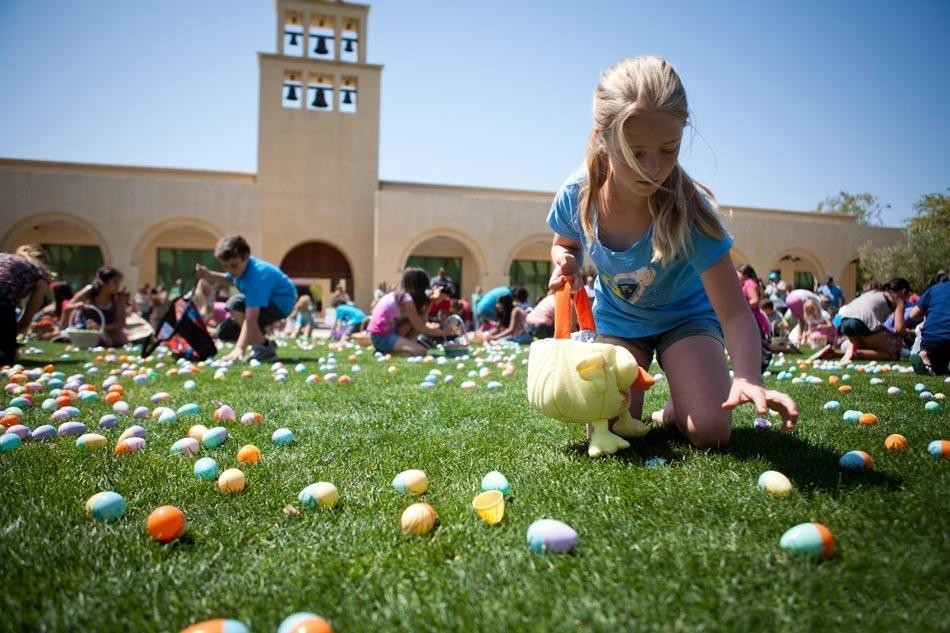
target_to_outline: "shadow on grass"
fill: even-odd
[[[730,443],[720,452],[739,459],[762,459],[770,462],[770,468],[786,475],[802,490],[822,490],[830,492],[864,486],[878,486],[890,489],[899,489],[904,482],[898,477],[877,471],[855,473],[842,471],[838,465],[840,454],[823,447],[810,444],[791,433],[783,435],[778,432],[739,427],[733,429]],[[631,447],[607,458],[648,467],[647,461],[659,457],[667,460],[667,466],[675,466],[691,452],[702,450],[693,448],[673,427],[653,428],[644,438],[630,440]],[[590,460],[587,454],[588,442],[572,442],[564,449],[566,454],[584,460]]]

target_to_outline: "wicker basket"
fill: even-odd
[[[77,312],[87,309],[90,309],[99,315],[99,330],[76,327],[71,325],[65,329],[65,333],[71,343],[80,348],[86,349],[98,346],[101,338],[104,332],[105,324],[105,317],[100,309],[96,306],[92,304],[86,304],[79,308],[75,308],[70,315],[68,322],[72,323]]]

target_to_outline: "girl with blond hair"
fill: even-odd
[[[657,57],[639,57],[622,60],[603,74],[593,96],[593,129],[588,140],[586,168],[568,178],[557,193],[546,221],[555,234],[551,252],[554,267],[550,283],[552,289],[571,282],[573,291],[583,291],[581,271],[585,255],[597,268],[594,315],[601,340],[628,348],[642,367],[649,367],[655,352],[669,382],[670,398],[663,410],[653,414],[654,421],[674,426],[697,447],[724,446],[731,437],[731,409],[750,401],[762,415],[770,408],[781,414],[783,431],[794,426],[798,416],[797,406],[786,394],[763,387],[760,364],[761,348],[757,325],[740,288],[730,254],[733,240],[719,219],[715,201],[709,190],[691,178],[678,163],[678,154],[689,114],[685,91],[677,73],[667,61]],[[630,412],[637,420],[642,416],[643,394],[634,389]],[[731,356],[735,371],[731,383],[723,346]],[[618,424],[611,429],[621,435],[632,433]]]

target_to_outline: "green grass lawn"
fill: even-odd
[[[950,437],[949,409],[928,413],[912,387],[921,381],[933,392],[950,391],[942,379],[883,373],[884,385],[871,386],[868,374],[850,368],[852,394],[840,394],[835,386],[769,381],[792,394],[802,411],[799,427],[788,436],[753,428],[754,411],[746,405],[735,413],[732,443],[722,451],[694,450],[669,430],[655,430],[613,458],[589,459],[582,428],[547,420],[526,404],[524,351],[513,376],[502,379],[497,367],[470,392],[458,386],[475,364],[384,363],[364,351],[359,357],[360,373],[352,372],[347,351],[337,352],[338,372],[353,376],[353,384],[304,384],[328,349],[301,351],[292,344],[280,350],[290,374],[285,384],[276,383],[268,365],[243,380],[237,366],[220,382],[204,367],[190,392],[163,368],[145,385],[122,379],[128,404],[149,406],[152,393],[168,390],[174,408],[195,401],[202,415],[165,426],[148,419],[148,446],[142,453],[115,458],[111,449],[122,429],[137,422],[123,415],[116,430],[99,431],[97,420],[112,408],[103,401],[80,405],[83,423],[110,438],[106,450],[81,452],[72,437],[31,444],[0,455],[0,630],[176,631],[198,620],[221,616],[242,620],[253,631],[275,631],[283,618],[297,611],[314,611],[331,621],[337,631],[514,630],[633,630],[906,631],[947,630],[950,539],[950,463],[926,453],[930,440]],[[227,496],[192,475],[193,458],[169,455],[169,448],[194,422],[210,426],[218,402],[265,414],[261,426],[229,425],[230,439],[221,447],[198,453],[216,458],[222,470],[236,465],[237,448],[252,442],[264,453],[260,464],[242,467],[249,485],[242,494]],[[415,499],[399,495],[390,485],[395,474],[410,467],[424,469],[431,484],[424,500],[436,507],[441,525],[427,537],[408,537],[400,530],[400,514]],[[821,563],[789,555],[778,546],[784,530],[807,520],[825,523],[837,537],[839,554]],[[505,520],[495,528],[479,521],[470,507],[484,473],[501,470],[513,486]],[[533,554],[526,545],[526,529],[538,518],[557,518],[578,530],[581,544],[569,555]],[[184,538],[167,546],[151,541],[144,526],[148,513],[163,503],[179,506],[189,521]],[[23,356],[27,367],[53,362],[66,375],[82,373],[97,386],[118,363],[97,363],[101,374],[89,375],[89,352],[60,361],[61,347],[45,346],[43,353]],[[317,481],[333,481],[342,495],[334,510],[285,513],[303,487]],[[119,491],[129,504],[123,517],[111,525],[86,518],[85,499],[102,490]],[[795,491],[783,500],[770,497],[755,486],[759,473],[779,469],[795,483]],[[849,475],[838,470],[838,456],[856,448],[873,455],[874,472]],[[874,412],[881,422],[870,428],[842,422],[844,409]],[[41,393],[24,418],[30,428],[50,422]],[[418,384],[435,367],[457,379],[425,391]],[[884,451],[883,438],[894,432],[906,435],[910,448],[901,454]],[[646,410],[659,409],[668,395],[662,381],[647,394]],[[277,427],[292,428],[298,441],[280,448],[269,439]],[[831,398],[843,403],[837,412],[821,408]],[[644,465],[653,456],[669,460],[659,468]],[[487,391],[488,380],[502,380],[503,389]],[[896,397],[885,394],[891,384],[905,391]]]

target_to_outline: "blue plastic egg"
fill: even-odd
[[[926,403],[924,407],[926,411],[931,412],[937,412],[941,410],[941,406],[940,406],[939,402],[935,401],[936,400],[931,400]]]
[[[847,410],[843,415],[842,419],[846,422],[853,423],[857,423],[860,418],[862,414],[860,411],[852,410]]]
[[[123,515],[126,508],[126,502],[123,496],[113,491],[104,491],[92,495],[86,502],[86,511],[88,516],[98,521],[112,522],[118,519]]]
[[[287,428],[278,428],[272,435],[272,442],[278,445],[285,445],[294,441],[295,437],[292,431]]]
[[[540,519],[530,525],[527,532],[527,541],[531,550],[537,553],[548,551],[559,554],[569,552],[579,543],[579,537],[575,530],[563,522],[551,519]]]
[[[838,410],[841,406],[840,401],[832,400],[827,402],[822,406],[826,410]]]
[[[839,465],[842,470],[853,472],[860,472],[871,471],[873,468],[873,463],[870,455],[863,451],[850,451],[842,455],[839,461]]]
[[[218,474],[218,463],[212,458],[208,457],[204,457],[199,459],[195,462],[193,471],[196,478],[204,480],[213,480],[217,478]]]

